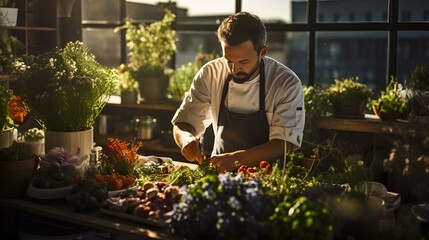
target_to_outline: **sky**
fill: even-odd
[[[264,20],[275,19],[282,19],[285,21],[290,22],[290,4],[291,0],[267,0],[263,1],[259,0],[242,0],[242,10],[251,12],[257,15]],[[188,13],[190,16],[207,15],[227,14],[232,13],[235,9],[235,0],[176,0],[178,7],[184,8],[188,8]],[[133,2],[140,2],[144,3],[155,4],[161,0],[127,0]],[[167,1],[161,1],[166,3]]]

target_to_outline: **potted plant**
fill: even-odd
[[[410,113],[408,118],[412,122],[429,123],[429,64],[419,64],[412,71],[409,83],[408,100],[408,106]]]
[[[5,83],[0,81],[0,148],[6,147],[10,146],[13,140],[17,140],[16,131],[15,127],[23,123],[28,113],[28,109],[25,104],[23,104],[19,96],[14,96],[13,93]]]
[[[6,130],[11,128],[13,125],[13,121],[9,115],[9,107],[8,109],[10,99],[12,98],[12,91],[7,87],[5,83],[1,82],[0,83],[0,129],[2,132]]]
[[[137,81],[133,78],[132,77],[128,68],[125,64],[121,64],[118,68],[119,82],[119,86],[121,99],[121,103],[128,104],[133,104],[137,103],[138,95],[138,91],[139,85]]]
[[[36,127],[35,128],[31,128],[25,131],[21,134],[21,139],[29,148],[31,153],[35,155],[41,155],[45,153],[44,144],[44,140],[45,134],[43,129],[40,129]]]
[[[167,66],[173,54],[176,50],[176,32],[171,27],[175,19],[175,15],[170,11],[166,9],[163,19],[149,24],[142,23],[138,26],[133,25],[130,20],[126,20],[125,24],[121,27],[115,29],[115,31],[126,29],[125,37],[127,42],[129,65],[131,76],[138,81],[141,95],[144,101],[149,102],[165,101],[169,80],[169,76],[172,71]]]
[[[103,149],[100,161],[99,172],[92,175],[91,178],[98,182],[103,182],[108,185],[109,195],[114,195],[125,189],[138,186],[136,168],[138,161],[138,151],[142,144],[141,142],[127,142],[117,139],[109,138],[109,142]]]
[[[28,185],[31,179],[33,172],[36,167],[36,160],[31,154],[28,150],[24,143],[19,143],[15,141],[10,145],[11,146],[0,149],[0,188],[2,189],[0,192],[0,197],[19,197],[24,196]]]
[[[16,79],[11,85],[13,90],[21,96],[31,109],[33,118],[45,129],[45,148],[46,152],[55,147],[63,147],[72,152],[79,152],[83,155],[88,156],[93,146],[93,126],[98,115],[106,104],[109,97],[116,91],[118,84],[117,70],[100,65],[82,42],[70,42],[63,48],[57,48],[47,53],[38,55],[28,55],[13,62],[13,75]]]
[[[394,121],[399,118],[403,117],[406,113],[407,107],[407,102],[405,89],[397,82],[396,78],[392,76],[390,81],[385,91],[381,92],[381,96],[379,98],[372,101],[372,108],[374,112],[381,120],[386,121]]]
[[[28,187],[27,191],[27,195],[36,199],[56,199],[61,198],[68,194],[71,191],[74,180],[78,179],[82,176],[83,170],[83,159],[76,154],[70,153],[65,148],[55,147],[48,152],[47,154],[42,156],[37,170],[36,170],[31,182]]]
[[[359,78],[357,77],[349,77],[351,78],[335,79],[334,84],[330,85],[326,90],[326,94],[328,99],[331,103],[333,108],[333,113],[334,117],[347,118],[364,118],[364,113],[366,104],[368,100],[372,95],[372,89],[367,86],[366,84],[358,82]]]

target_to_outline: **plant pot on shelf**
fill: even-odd
[[[25,196],[27,188],[30,182],[37,164],[34,157],[26,160],[14,161],[0,161],[0,198],[12,198]]]
[[[17,23],[18,8],[10,8],[0,7],[0,26],[15,27]]]
[[[83,131],[69,132],[58,132],[46,130],[45,133],[45,151],[46,153],[50,150],[55,147],[62,147],[70,153],[74,154],[79,151],[79,155],[83,160],[83,165],[79,169],[79,174],[83,176],[85,167],[89,161],[89,156],[93,147],[93,128]]]
[[[13,128],[9,128],[9,129],[4,130],[0,132],[0,149],[2,148],[9,147],[12,143],[14,139],[14,130]]]
[[[142,100],[143,103],[157,103],[164,102],[167,98],[167,94],[166,94],[168,89],[169,81],[168,77],[143,76],[141,80],[140,78],[139,85],[139,87]]]
[[[385,121],[396,121],[400,116],[400,114],[396,112],[383,112],[379,111],[375,105],[372,105],[372,109],[374,113],[380,120]]]
[[[121,103],[124,104],[135,104],[137,103],[138,95],[137,91],[121,91]]]
[[[333,109],[333,116],[336,117],[341,118],[356,119],[360,119],[364,118],[365,114],[365,107],[367,102],[366,100],[354,99],[345,99],[341,101],[336,101],[332,103]]]
[[[31,153],[32,154],[38,156],[45,154],[45,141],[44,139],[41,139],[37,140],[25,140],[24,142],[28,148]]]

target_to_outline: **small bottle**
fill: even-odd
[[[99,165],[97,162],[97,151],[93,149],[90,154],[89,164],[86,170],[85,175],[86,177],[90,177],[97,173],[98,173],[98,169]]]

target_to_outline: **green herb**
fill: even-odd
[[[366,84],[358,82],[359,81],[359,77],[350,77],[352,78],[335,79],[334,84],[330,85],[326,92],[327,98],[332,102],[337,102],[342,101],[346,99],[351,99],[366,100],[372,96],[372,89],[367,86]]]
[[[12,120],[9,114],[9,102],[12,97],[12,91],[2,82],[0,82],[0,131],[2,131],[11,127],[14,125]]]
[[[32,155],[27,147],[24,143],[19,143],[15,141],[11,144],[11,146],[4,148],[0,149],[0,160],[3,161],[16,161],[27,160],[32,158]]]
[[[98,63],[93,55],[89,53],[88,49],[82,42],[70,42],[62,49],[58,48],[51,52],[41,55],[30,55],[16,60],[13,64],[13,75],[18,79],[13,84],[12,88],[16,94],[22,96],[34,114],[35,120],[45,128],[51,131],[78,131],[87,130],[92,128],[98,115],[106,104],[108,99],[116,90],[118,83],[118,78],[116,69],[103,66]]]
[[[31,128],[26,131],[22,133],[22,137],[23,136],[25,140],[40,140],[44,138],[45,134],[44,135],[44,130],[36,128]]]
[[[396,78],[392,76],[390,82],[386,88],[386,90],[382,92],[380,97],[371,103],[381,112],[386,113],[396,113],[401,116],[405,115],[407,108],[407,102],[405,89],[403,89],[402,85],[397,82]]]
[[[134,26],[128,18],[124,25],[115,29],[115,32],[126,28],[126,45],[128,49],[129,67],[133,77],[138,80],[142,77],[155,76],[162,76],[167,74],[167,64],[170,60],[172,55],[176,50],[176,32],[171,27],[175,19],[175,15],[167,9],[162,20],[148,24],[141,23],[139,26]]]

